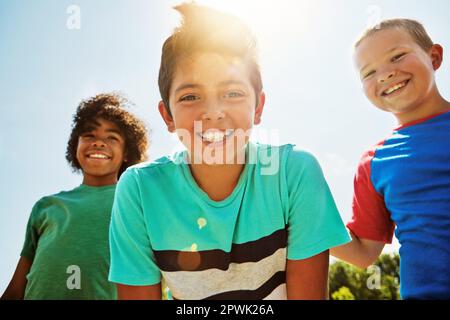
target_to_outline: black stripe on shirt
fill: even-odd
[[[240,244],[233,244],[230,253],[219,249],[192,252],[173,250],[153,250],[157,264],[161,271],[169,272],[180,271],[201,271],[215,268],[223,271],[228,270],[230,263],[236,263],[257,262],[265,258],[270,256],[279,249],[287,247],[287,233],[286,229],[280,229],[269,235],[256,240]]]

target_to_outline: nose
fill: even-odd
[[[203,114],[202,116],[202,120],[216,121],[221,120],[224,118],[224,113],[220,111],[211,111],[213,112],[208,112]]]
[[[97,138],[95,139],[94,140],[92,144],[93,147],[102,147],[102,148],[106,147],[106,144],[104,140],[102,139]]]
[[[390,80],[396,75],[396,71],[394,70],[389,70],[380,74],[379,81],[379,83],[384,83]]]
[[[215,105],[210,105],[206,107],[203,114],[202,115],[202,120],[214,121],[218,121],[223,119],[225,116],[225,114],[222,109],[218,105],[214,104]]]

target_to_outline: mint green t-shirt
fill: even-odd
[[[224,201],[214,201],[197,185],[186,162],[186,151],[150,163],[137,165],[130,168],[121,176],[115,196],[110,229],[111,265],[109,278],[112,282],[130,285],[150,285],[159,283],[162,276],[175,299],[286,299],[286,259],[304,259],[350,241],[318,162],[310,153],[294,149],[292,145],[277,147],[249,143],[247,147],[246,164],[233,192]]]
[[[115,189],[116,185],[100,187],[92,187],[83,184],[70,191],[64,191],[54,195],[44,197],[35,204],[32,210],[27,227],[25,242],[22,250],[21,256],[33,261],[31,269],[27,277],[28,281],[25,292],[25,299],[117,299],[116,286],[108,281],[109,263],[109,245],[108,232]]]

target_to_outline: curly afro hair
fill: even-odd
[[[74,116],[73,115],[72,131],[67,145],[66,158],[70,166],[76,171],[82,170],[79,162],[76,156],[79,137],[90,129],[92,124],[99,118],[113,122],[118,126],[125,139],[125,154],[127,158],[126,162],[124,161],[118,173],[118,177],[130,166],[148,159],[146,153],[148,148],[147,131],[143,122],[126,110],[132,104],[125,98],[117,93],[108,93],[106,94],[100,94],[86,100],[84,100],[80,103]]]

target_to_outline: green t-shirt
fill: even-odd
[[[310,153],[294,149],[292,145],[277,147],[249,143],[245,167],[233,192],[224,201],[213,201],[196,183],[185,160],[186,152],[181,152],[172,157],[165,157],[154,162],[131,167],[121,176],[115,196],[110,229],[111,263],[109,279],[113,282],[130,285],[151,285],[160,282],[162,276],[175,299],[286,299],[286,259],[298,260],[307,258],[349,241],[349,236],[339,214],[318,162]]]
[[[25,241],[21,255],[33,261],[31,269],[27,277],[28,281],[25,292],[25,299],[117,299],[116,286],[108,281],[109,263],[109,245],[108,232],[116,184],[102,187],[92,187],[83,184],[70,191],[64,191],[41,199],[34,205],[28,223]]]

